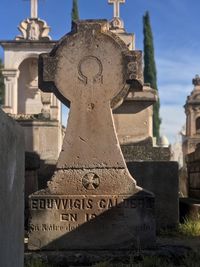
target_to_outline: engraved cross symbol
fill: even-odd
[[[109,5],[110,4],[113,4],[114,6],[114,18],[120,18],[120,4],[124,4],[125,2],[125,0],[108,0]]]
[[[86,174],[83,178],[83,182],[82,180],[83,185],[86,189],[91,190],[95,189],[99,186],[100,182],[99,177],[98,178],[97,174],[93,173],[90,173]]]

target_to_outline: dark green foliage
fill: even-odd
[[[72,8],[71,17],[72,22],[78,20],[79,18],[78,2],[78,1],[79,0],[73,0],[73,4]]]
[[[157,77],[156,66],[154,56],[153,33],[152,35],[152,33],[149,14],[147,11],[143,18],[143,24],[144,44],[144,82],[146,83],[150,83],[151,87],[156,90],[158,90],[157,85]],[[160,102],[158,98],[158,102],[154,104],[153,111],[153,136],[159,138],[160,136],[160,128],[161,120],[159,116]]]
[[[0,105],[2,105],[4,100],[4,79],[2,73],[3,66],[2,61],[0,58]]]

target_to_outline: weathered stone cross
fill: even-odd
[[[120,16],[120,4],[123,3],[121,4],[125,3],[125,0],[108,0],[109,5],[110,4],[113,4],[114,6],[114,18],[119,18]]]
[[[104,20],[75,21],[73,31],[64,37],[49,54],[40,54],[39,59],[39,87],[45,92],[54,92],[63,103],[70,106],[68,122],[62,148],[53,177],[48,183],[48,188],[30,196],[30,219],[29,241],[28,245],[30,250],[52,250],[56,249],[63,250],[101,250],[130,249],[138,246],[138,239],[143,247],[152,246],[155,241],[155,232],[153,203],[154,199],[152,194],[139,188],[127,169],[115,130],[112,112],[112,108],[117,107],[126,96],[132,82],[140,82],[139,77],[141,70],[141,53],[137,51],[130,51],[125,43],[115,34],[110,31],[108,22]]]

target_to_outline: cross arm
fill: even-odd
[[[58,61],[56,57],[51,56],[48,54],[42,54],[39,56],[38,65],[38,84],[40,89],[44,92],[54,93],[59,100],[63,103],[65,103],[68,107],[70,106],[70,102],[65,98],[62,95],[59,91],[55,84],[55,71],[57,67],[57,63]]]

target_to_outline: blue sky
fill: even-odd
[[[142,17],[147,9],[150,13],[151,21],[154,38],[155,53],[158,78],[158,83],[161,106],[161,114],[162,120],[161,133],[167,135],[172,143],[175,139],[177,134],[185,122],[185,118],[183,106],[185,104],[186,98],[193,88],[191,81],[196,74],[200,74],[200,29],[198,20],[200,7],[200,0],[190,0],[126,0],[126,4],[121,5],[121,17],[123,18],[127,32],[134,32],[136,36],[136,48],[142,50],[143,46]],[[70,18],[72,0],[39,0],[39,17],[46,20],[52,29],[51,35],[53,39],[58,39],[70,30],[71,19]],[[17,27],[20,21],[29,16],[30,12],[30,2],[27,0],[1,0],[0,19],[0,40],[13,40],[18,33]],[[79,10],[81,19],[92,18],[102,18],[111,19],[113,12],[112,6],[108,5],[106,0],[79,0]],[[2,57],[3,53],[0,49],[0,56]]]

